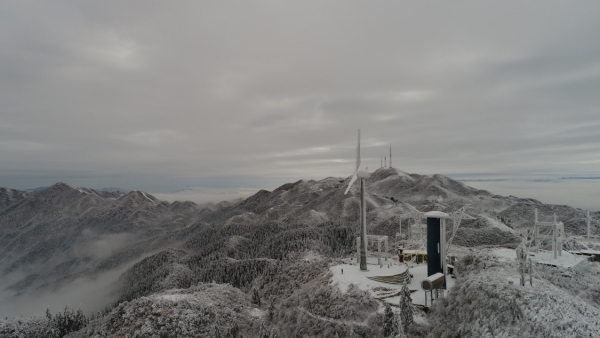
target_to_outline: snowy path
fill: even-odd
[[[380,208],[380,204],[374,200],[370,194],[368,193],[366,193],[365,196],[365,200],[369,203],[373,205],[374,207],[379,208]]]

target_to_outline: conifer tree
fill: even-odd
[[[390,305],[387,302],[385,307],[384,314],[384,320],[382,329],[382,333],[383,337],[393,337],[396,335],[397,331],[397,326],[396,317],[393,312]]]
[[[87,319],[80,306],[74,316],[74,321],[72,329],[74,331],[76,331],[86,326],[89,322],[88,317]]]
[[[408,327],[414,322],[414,311],[410,291],[406,282],[405,282],[401,290],[399,305],[400,309],[400,320],[403,326],[404,331],[406,331]]]
[[[271,322],[274,316],[274,303],[272,299],[271,301],[268,310],[268,317]]]
[[[259,294],[256,288],[253,288],[252,295],[252,303],[258,306],[262,305],[261,304],[261,302]]]
[[[261,321],[261,325],[258,338],[269,338],[269,334],[265,326],[265,322],[263,321]]]
[[[233,338],[238,336],[239,331],[239,327],[237,322],[238,321],[234,319],[233,324],[227,329],[226,336],[228,338]]]
[[[397,333],[395,337],[393,338],[407,338],[406,333],[405,335],[404,329],[401,318],[402,317],[398,318],[397,319]]]

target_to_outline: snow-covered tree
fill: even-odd
[[[271,301],[268,310],[268,317],[270,321],[273,320],[275,308],[274,310],[274,303],[272,299]]]
[[[530,283],[532,286],[532,267],[531,260],[529,260],[529,269],[527,268],[528,262],[528,255],[529,255],[525,236],[523,236],[520,245],[516,248],[517,259],[519,264],[520,282],[521,286],[525,286],[525,273],[529,270],[530,278]]]
[[[228,328],[226,333],[226,337],[237,337],[239,333],[239,326],[236,320],[234,320],[232,325],[229,327]]]
[[[263,321],[262,320],[259,333],[258,338],[269,338],[269,334],[265,325],[265,322]]]
[[[53,316],[48,308],[46,311],[46,327],[39,332],[38,336],[53,338],[56,337],[62,337],[71,332],[77,331],[84,327],[88,324],[89,320],[84,314],[80,307],[76,312],[70,309],[67,305],[62,313],[60,312]]]
[[[274,327],[271,332],[270,338],[279,338],[279,336],[276,329]]]
[[[411,295],[410,291],[406,282],[405,282],[401,290],[399,305],[400,309],[400,320],[402,324],[405,331],[414,321],[414,312]]]
[[[397,324],[397,332],[394,338],[407,338],[407,337],[404,332],[404,328],[402,323],[401,316],[400,318],[396,318]]]
[[[253,288],[252,295],[252,303],[258,306],[262,305],[261,304],[261,302],[259,294],[256,288]]]
[[[383,323],[382,332],[383,337],[393,337],[395,336],[397,332],[397,328],[398,324],[397,325],[396,317],[393,312],[390,305],[386,303],[384,314],[384,319]]]

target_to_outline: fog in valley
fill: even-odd
[[[588,337],[600,332],[600,112],[600,1],[461,1],[371,2],[351,0],[153,1],[5,0],[0,11],[0,338],[47,337],[369,337],[378,338],[499,337]],[[456,274],[447,296],[426,304],[420,283],[431,272],[425,261],[444,263],[443,253],[454,271],[441,264],[433,274]],[[357,238],[368,234],[372,249],[383,241],[386,252],[365,251],[357,271]],[[441,218],[437,249],[425,217]]]

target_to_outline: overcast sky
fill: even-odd
[[[171,192],[186,186],[214,188],[269,188],[302,179],[352,175],[357,128],[363,129],[363,163],[375,170],[392,141],[394,167],[421,174],[442,173],[456,178],[532,176],[600,176],[600,1],[430,1],[422,2],[378,1],[3,1],[0,7],[0,186],[23,189],[64,181],[77,186],[140,189],[153,192]]]

